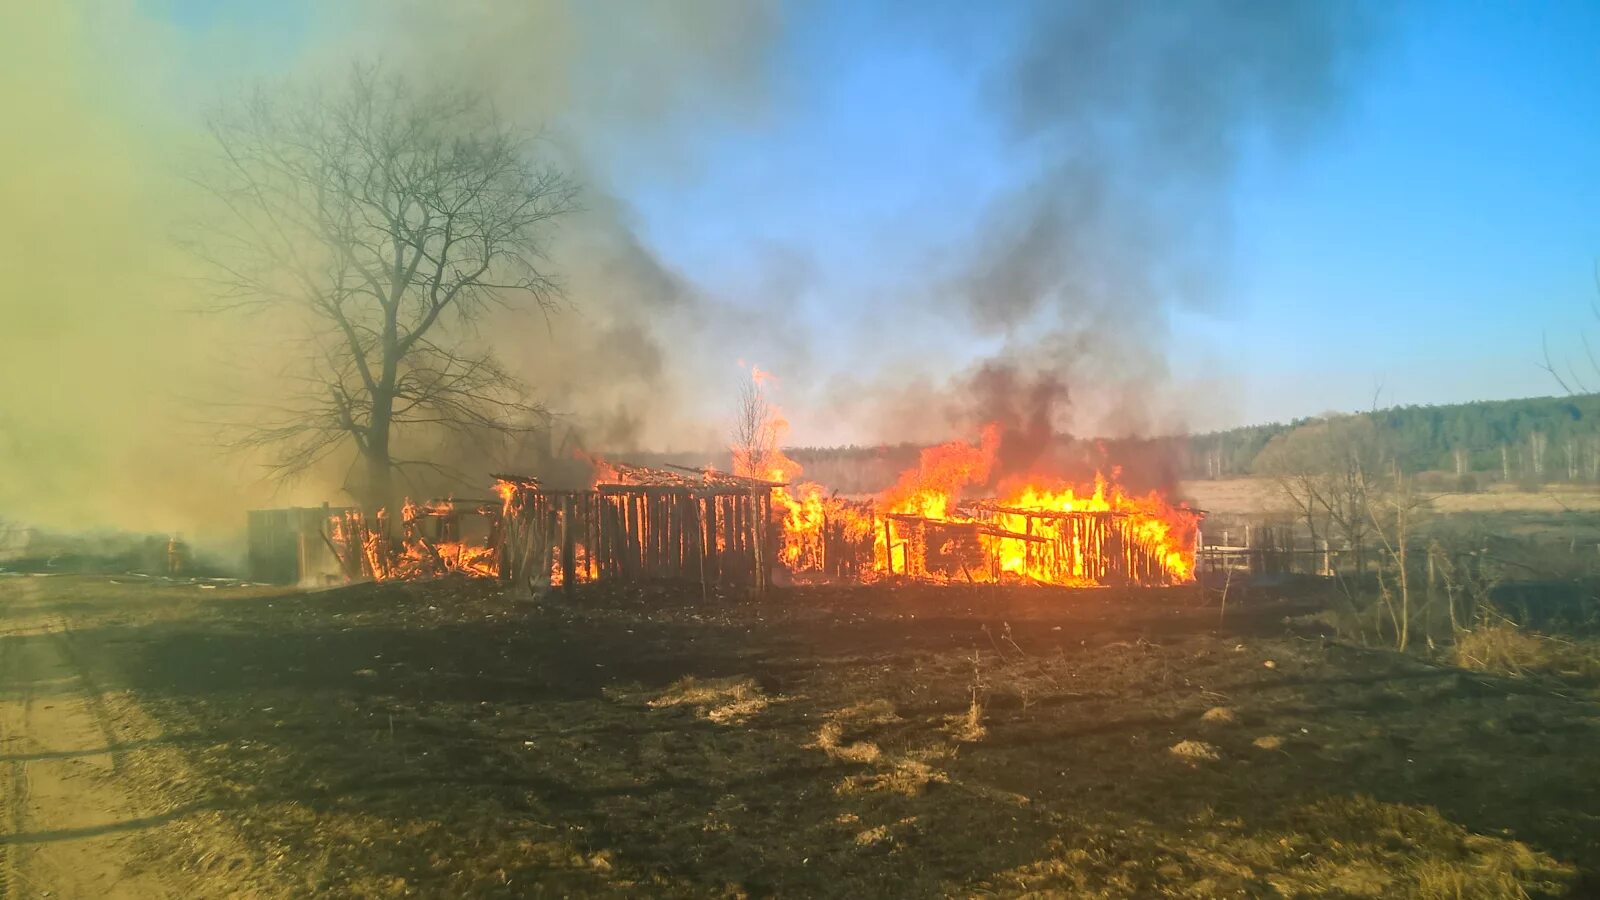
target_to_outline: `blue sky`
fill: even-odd
[[[1226,199],[1199,228],[1220,235],[1214,295],[1200,307],[1178,302],[1150,311],[1176,395],[1202,396],[1190,423],[1202,427],[1271,420],[1380,403],[1439,403],[1552,393],[1557,387],[1537,366],[1546,333],[1559,353],[1582,353],[1575,336],[1591,319],[1600,239],[1600,3],[1436,3],[1378,7],[1381,26],[1339,105],[1307,140],[1288,148],[1255,141],[1222,186]],[[985,74],[1023,34],[1015,6],[988,13],[954,4],[915,7],[835,3],[788,5],[759,72],[765,103],[748,116],[694,118],[691,108],[666,155],[644,141],[589,139],[593,162],[656,253],[708,295],[756,311],[769,302],[774,258],[798,273],[783,300],[805,369],[782,374],[815,382],[860,366],[863,353],[902,351],[895,338],[935,353],[953,373],[996,347],[965,329],[862,328],[863,310],[892,294],[896,309],[920,309],[929,279],[951,247],[968,238],[989,200],[1022,182],[1018,153],[1007,147]],[[338,43],[351,21],[319,17],[308,5],[149,0],[142,6],[189,36],[196,65],[208,65],[205,45],[220,33],[248,36],[239,72],[268,74],[312,45]]]
[[[1218,341],[1238,340],[1236,365],[1247,419],[1259,419],[1365,406],[1380,383],[1385,403],[1436,403],[1553,393],[1551,378],[1537,366],[1545,332],[1559,353],[1581,353],[1572,332],[1593,322],[1587,310],[1598,294],[1594,270],[1600,252],[1600,4],[1451,4],[1411,11],[1379,54],[1342,125],[1298,161],[1252,167],[1235,193],[1237,290],[1231,314],[1195,326]]]

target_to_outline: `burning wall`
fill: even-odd
[[[1007,477],[992,496],[969,500],[964,496],[990,481],[1002,440],[998,427],[986,427],[978,443],[953,442],[924,450],[918,465],[905,471],[895,485],[867,504],[828,496],[814,483],[775,492],[786,511],[781,555],[790,571],[802,577],[815,573],[836,577],[850,570],[859,578],[899,575],[1066,585],[1179,583],[1192,579],[1198,514],[1155,491],[1143,496],[1130,495],[1112,478],[1097,476],[1091,486],[1073,485],[1056,476]]]

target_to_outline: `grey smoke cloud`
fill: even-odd
[[[0,261],[13,287],[0,367],[12,388],[0,427],[0,514],[73,527],[109,522],[173,530],[238,522],[241,508],[338,497],[338,477],[277,492],[176,424],[195,413],[180,400],[212,381],[232,322],[187,315],[201,303],[193,263],[171,244],[165,224],[199,202],[176,188],[170,165],[195,145],[198,107],[257,77],[311,79],[371,60],[423,80],[455,79],[486,90],[504,114],[530,131],[585,184],[584,211],[563,224],[550,251],[572,307],[549,324],[536,314],[482,320],[479,331],[552,408],[572,414],[590,447],[688,449],[722,445],[739,356],[778,372],[784,403],[857,423],[856,439],[940,440],[986,412],[1013,415],[1021,428],[1152,430],[1164,424],[1148,398],[1162,385],[1173,310],[1219,304],[1226,278],[1228,190],[1254,146],[1305,146],[1335,120],[1379,28],[1371,7],[1328,3],[1035,3],[1005,29],[985,30],[991,12],[964,5],[906,5],[855,18],[851,48],[898,42],[987,85],[975,130],[1000,135],[998,167],[1016,175],[949,244],[920,235],[913,220],[883,239],[927,243],[921,264],[876,274],[883,289],[857,310],[826,309],[835,260],[807,245],[754,248],[746,297],[711,296],[700,276],[663,258],[632,207],[638,184],[695,185],[705,173],[697,139],[709,131],[768,135],[825,95],[837,58],[794,54],[797,32],[826,36],[832,23],[800,22],[819,8],[736,0],[681,0],[671,3],[364,0],[310,6],[309,45],[235,71],[208,67],[229,53],[121,3],[93,22],[61,4],[28,4],[2,36],[5,106],[16,137],[0,146],[7,246],[29,250]],[[1006,379],[1026,387],[1021,411],[971,402]],[[953,379],[942,348],[983,345],[996,351]],[[840,363],[813,340],[859,347],[860,362],[830,381]],[[809,186],[774,168],[769,183],[798,195]],[[239,363],[265,378],[273,361],[247,357]],[[972,195],[952,168],[947,191]],[[183,66],[201,43],[206,65]]]
[[[814,375],[811,342],[837,339],[797,319],[827,264],[801,248],[757,248],[752,303],[708,297],[692,274],[674,270],[635,227],[624,186],[607,183],[618,164],[640,178],[687,184],[701,175],[693,138],[714,128],[759,131],[794,115],[829,74],[820,60],[781,72],[775,64],[798,25],[793,10],[780,5],[713,1],[665,4],[551,2],[513,6],[482,0],[444,7],[417,2],[368,8],[369,42],[330,48],[330,59],[368,52],[482,86],[513,119],[544,131],[550,146],[586,186],[585,213],[566,223],[554,249],[572,304],[552,342],[543,322],[495,324],[519,371],[557,408],[573,412],[588,436],[619,449],[720,443],[719,423],[706,420],[707,394],[731,392],[732,374],[686,347],[730,346],[788,380],[790,403],[830,402],[843,393],[839,414],[874,426],[910,426],[881,439],[928,439],[981,415],[970,401],[980,379],[1008,370],[1013,380],[1062,385],[1043,417],[1058,427],[1133,432],[1172,426],[1148,396],[1163,384],[1173,311],[1221,305],[1227,275],[1229,190],[1250,147],[1293,150],[1312,140],[1339,112],[1375,29],[1370,8],[1353,4],[1203,2],[1164,4],[1042,2],[1026,6],[987,68],[967,60],[969,29],[937,24],[973,18],[959,7],[897,8],[869,20],[984,82],[989,126],[1000,134],[1004,165],[1023,176],[991,201],[936,265],[898,280],[903,290],[876,299],[887,322],[922,320],[929,301],[957,312],[944,326],[1000,342],[998,354],[953,377],[931,358],[918,376],[897,372],[866,390],[801,388]],[[825,373],[853,385],[877,377],[866,372]],[[918,413],[885,415],[881,407],[910,401]],[[927,400],[946,414],[929,418]]]
[[[1003,369],[1035,381],[1043,378],[1076,387],[1079,399],[1109,394],[1121,400],[1114,409],[1074,417],[1104,431],[1137,431],[1174,424],[1150,421],[1156,410],[1141,399],[1165,379],[1170,317],[1179,308],[1209,309],[1222,304],[1230,245],[1229,191],[1248,152],[1257,145],[1292,152],[1314,139],[1343,108],[1353,76],[1371,45],[1376,27],[1370,8],[1358,4],[1207,2],[1169,4],[1045,3],[1031,8],[1025,39],[995,72],[987,88],[1003,125],[1014,164],[1031,175],[988,207],[947,290],[977,332],[1006,335],[1005,351],[964,380],[973,388]]]

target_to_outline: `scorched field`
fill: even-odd
[[[1314,614],[1332,599],[1315,588],[1233,589],[1223,616],[1216,592],[1190,587],[1121,590],[906,584],[776,589],[757,601],[603,582],[530,601],[481,579],[359,585],[317,593],[152,579],[12,576],[0,581],[0,729],[8,834],[0,844],[5,886],[24,895],[40,881],[96,895],[423,896],[479,895],[900,896],[1045,894],[1063,896],[1584,896],[1600,888],[1600,780],[1594,766],[1600,699],[1590,683],[1475,673],[1338,642],[1320,632]]]

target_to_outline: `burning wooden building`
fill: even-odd
[[[1057,482],[1029,481],[988,499],[961,501],[960,490],[982,477],[985,450],[967,444],[936,448],[894,488],[868,501],[828,495],[816,484],[791,484],[791,470],[774,466],[770,480],[703,469],[601,463],[593,483],[582,489],[552,488],[531,477],[496,475],[495,499],[406,502],[396,523],[381,511],[370,521],[357,510],[325,510],[313,529],[301,514],[298,534],[272,545],[299,553],[298,580],[305,580],[306,559],[328,560],[347,580],[434,577],[453,573],[498,578],[532,589],[602,580],[667,580],[765,590],[775,579],[859,582],[898,577],[965,582],[1044,584],[1065,586],[1174,584],[1192,580],[1199,514],[1158,494],[1132,496],[1104,478],[1081,490]]]
[[[774,492],[785,513],[781,556],[797,576],[852,577],[859,580],[895,576],[975,582],[1012,582],[1071,586],[1176,584],[1192,580],[1200,514],[1156,491],[1134,496],[1113,480],[1097,475],[1092,484],[1080,485],[1049,476],[1003,478],[986,499],[963,500],[963,494],[989,480],[997,443],[989,431],[978,445],[957,441],[924,450],[918,465],[903,472],[897,483],[865,503],[829,496],[816,484],[785,485]]]
[[[952,516],[938,517],[908,512],[879,512],[859,504],[825,504],[819,552],[798,557],[802,564],[791,568],[791,574],[803,577],[808,573],[830,580],[868,580],[893,576],[974,583],[1010,582],[1069,586],[1177,584],[1192,578],[1198,513],[1175,511],[1178,527],[1125,510],[1017,508],[992,499],[961,505]]]
[[[398,523],[383,509],[370,517],[355,509],[259,511],[250,514],[252,577],[279,582],[307,581],[306,571],[347,580],[419,579],[454,574],[501,578],[529,588],[570,585],[601,579],[664,579],[763,589],[772,582],[777,545],[772,495],[775,483],[710,470],[653,468],[609,463],[595,484],[585,489],[552,489],[531,476],[497,475],[494,499],[441,499],[403,505]]]

